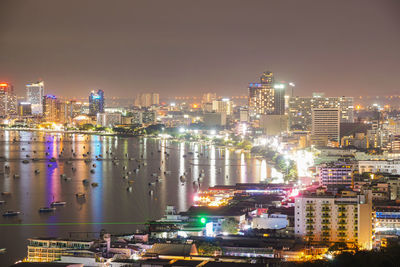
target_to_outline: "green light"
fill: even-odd
[[[206,218],[205,217],[201,217],[200,220],[201,223],[204,224],[206,223]]]

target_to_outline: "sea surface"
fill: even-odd
[[[149,138],[106,136],[20,131],[0,131],[0,192],[10,192],[10,196],[0,195],[0,200],[5,200],[6,204],[0,204],[0,214],[10,209],[22,212],[18,217],[0,217],[0,248],[7,248],[7,253],[0,255],[0,266],[7,266],[26,257],[28,237],[51,237],[78,238],[95,236],[103,229],[112,233],[128,233],[143,228],[142,224],[149,220],[162,218],[167,205],[174,205],[179,212],[190,208],[196,190],[206,190],[209,186],[259,182],[265,180],[271,169],[264,160],[252,158],[249,154],[226,148],[219,148],[212,145],[193,142],[180,142],[154,138]],[[39,208],[47,206],[54,201],[65,201],[67,205],[58,207],[54,212],[44,214],[38,212]],[[86,197],[82,200],[76,197],[75,193],[84,193]],[[182,183],[179,176],[186,174],[186,182]],[[91,183],[86,185],[81,181],[86,179]],[[199,184],[199,178],[201,173],[205,173]],[[94,187],[89,184],[97,182],[98,186]],[[53,156],[56,162],[49,161]],[[91,158],[91,162],[84,161]]]

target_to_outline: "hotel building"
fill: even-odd
[[[371,191],[365,191],[365,194],[359,194],[349,191],[344,191],[339,195],[332,195],[320,190],[313,194],[306,194],[298,196],[295,201],[295,235],[299,238],[312,244],[342,242],[356,245],[363,249],[372,249],[373,224],[372,203],[372,196]]]

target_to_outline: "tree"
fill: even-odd
[[[212,256],[220,254],[222,250],[221,249],[221,248],[210,243],[206,242],[202,243],[198,246],[198,253],[201,255],[208,255]]]
[[[239,222],[233,218],[228,218],[224,220],[221,225],[222,232],[225,232],[231,234],[237,234],[238,230],[238,226]]]

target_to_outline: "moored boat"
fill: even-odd
[[[54,207],[41,207],[39,210],[39,212],[43,213],[46,212],[52,212],[56,210],[56,208]]]
[[[78,198],[85,198],[85,193],[77,193],[74,195]]]
[[[3,213],[3,216],[16,216],[20,214],[22,212],[18,211],[5,211],[7,212]]]
[[[53,201],[50,205],[51,207],[58,206],[62,206],[66,205],[66,202],[64,201]]]

